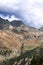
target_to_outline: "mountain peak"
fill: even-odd
[[[12,26],[16,26],[17,27],[24,24],[23,23],[21,20],[14,20],[10,22]]]

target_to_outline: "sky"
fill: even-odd
[[[20,20],[28,26],[35,27],[35,28],[39,28],[43,26],[43,0],[0,0],[0,17],[5,18],[3,19],[8,19],[9,21],[16,20]]]

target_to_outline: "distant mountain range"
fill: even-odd
[[[14,20],[10,22],[9,21],[4,19],[0,17],[0,27],[1,31],[3,29],[9,29],[10,24],[12,27],[18,28],[20,29],[21,27],[23,29],[27,31],[28,29],[32,29],[31,30],[35,29],[36,31],[36,28],[32,27],[29,26],[29,27],[24,24],[21,20]],[[20,28],[19,28],[19,27],[20,27]],[[26,29],[27,29],[27,30],[26,30]]]
[[[0,17],[0,29],[4,29],[8,29],[10,25],[17,28],[17,27],[21,27],[26,28],[33,30],[38,30],[43,31],[43,27],[42,27],[38,29],[33,27],[27,26],[20,20],[14,20],[10,22],[6,19],[4,19]],[[5,28],[5,27],[6,27],[7,28]]]

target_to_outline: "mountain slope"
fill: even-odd
[[[0,44],[5,46],[11,49],[11,48],[15,47],[13,48],[18,48],[18,45],[16,41],[12,35],[9,35],[3,31],[0,30]]]
[[[14,47],[17,48],[15,47],[19,48],[23,43],[27,45],[28,47],[28,45],[32,46],[33,44],[33,46],[37,45],[35,46],[39,45],[35,43],[39,43],[43,42],[43,32],[38,30],[34,28],[28,27],[23,24],[22,21],[18,20],[14,20],[11,22],[7,21],[9,20],[5,20],[1,18],[0,19],[0,27],[4,28],[2,29],[4,30],[0,30],[0,41],[1,39],[0,43],[2,41],[5,46],[10,48]],[[10,25],[12,26],[12,29],[9,28],[11,28]],[[7,24],[8,24],[8,25],[7,26]],[[5,31],[5,29],[6,29],[6,30]]]
[[[38,47],[41,45],[41,48],[43,48],[43,31],[40,31],[40,30],[32,27],[28,27],[22,23],[22,21],[19,20],[14,20],[12,22],[9,22],[8,20],[4,20],[4,19],[0,18],[0,55],[1,57],[0,58],[5,59],[5,60],[13,57],[14,58],[14,56],[17,56],[20,55],[21,52],[21,49],[22,45],[24,50],[23,51],[25,52],[30,50],[30,51]],[[7,55],[3,56],[3,52],[4,52],[4,54],[10,53],[12,51],[12,53],[9,55],[6,56]],[[2,56],[1,55],[2,55]],[[4,58],[3,57],[4,57]],[[2,61],[2,60],[1,60]]]
[[[19,20],[14,20],[10,22],[12,26],[17,27],[23,25],[23,22]]]
[[[2,19],[0,16],[0,28],[1,30],[6,29],[8,29],[10,24],[8,20]]]

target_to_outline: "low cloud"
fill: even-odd
[[[5,17],[4,15],[6,14],[8,16],[6,18],[10,20],[17,19],[21,19],[26,25],[38,28],[43,26],[43,0],[8,0],[10,1],[6,0],[0,0],[0,14],[1,14]],[[10,19],[9,17],[10,15]]]
[[[12,20],[20,20],[20,19],[14,16],[15,15],[9,16],[10,15],[5,16],[1,14],[0,13],[0,17],[4,19],[8,19],[11,23]]]

